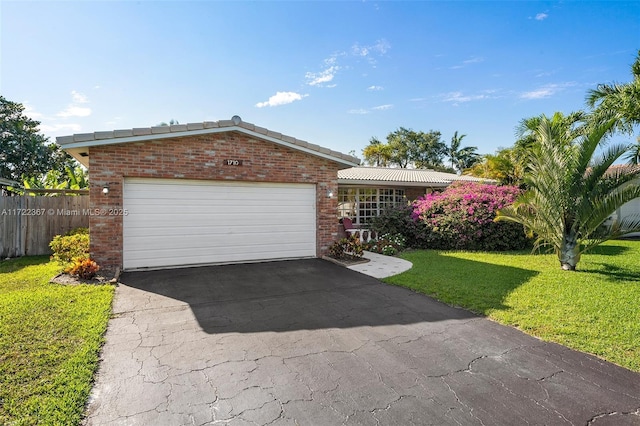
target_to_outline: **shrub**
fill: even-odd
[[[76,234],[62,236],[57,234],[50,243],[49,245],[53,252],[51,259],[54,260],[63,265],[67,265],[68,263],[72,262],[74,258],[81,257],[89,258],[89,235],[84,233],[74,233]]]
[[[80,234],[83,235],[89,235],[89,229],[84,227],[79,227],[71,230],[66,233],[65,236],[71,236]]]
[[[403,250],[406,246],[406,238],[400,234],[383,234],[375,240],[373,240],[364,244],[364,249],[370,251],[390,256],[394,255]]]
[[[363,253],[363,247],[358,237],[354,235],[350,235],[349,237],[341,239],[330,246],[329,251],[329,255],[334,258],[338,259],[342,259],[350,256],[353,257],[362,257]]]
[[[521,249],[530,245],[530,241],[526,236],[522,225],[510,222],[495,222],[496,211],[512,203],[520,193],[519,188],[512,186],[500,186],[467,182],[455,182],[441,193],[429,194],[413,202],[412,218],[430,230],[423,236],[428,247],[440,249],[454,249],[495,251]]]
[[[387,209],[372,220],[371,227],[376,231],[378,235],[402,235],[405,239],[405,247],[426,248],[428,244],[430,230],[418,221],[414,220],[413,215],[414,209],[412,204],[406,204]]]
[[[81,257],[83,256],[74,258],[70,265],[65,269],[65,272],[78,277],[82,279],[87,280],[92,279],[96,274],[100,268],[96,262],[87,257]]]

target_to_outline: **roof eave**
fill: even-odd
[[[68,141],[67,137],[57,138],[57,142],[61,147],[88,168],[88,157],[83,157],[80,155],[81,149],[100,146],[158,140],[219,133],[232,132],[234,131],[246,134],[252,137],[260,139],[326,159],[340,164],[346,167],[357,167],[360,161],[353,157],[349,157],[340,155],[334,151],[301,141],[297,143],[292,143],[282,139],[239,126],[230,126],[228,127],[218,127],[195,130],[189,130],[174,132],[156,133],[124,137],[86,140],[82,141]],[[309,147],[317,147],[317,150]],[[353,162],[351,159],[358,160]]]
[[[352,179],[338,178],[338,185],[351,185],[374,186],[382,186],[405,187],[446,187],[452,183],[450,182],[414,182],[400,181],[378,180]]]

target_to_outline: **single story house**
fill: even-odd
[[[90,170],[90,212],[91,256],[103,267],[130,269],[175,267],[202,264],[242,262],[323,256],[343,230],[336,217],[339,170],[359,165],[357,158],[244,122],[237,115],[230,120],[80,134],[56,138],[58,144]]]
[[[88,169],[90,174],[90,209],[91,257],[104,267],[130,269],[160,268],[219,263],[245,262],[322,256],[343,233],[339,218],[348,216],[358,225],[364,225],[387,208],[445,187],[457,180],[482,181],[476,178],[427,170],[358,167],[359,159],[247,123],[235,115],[232,120],[77,134],[57,138],[57,143]]]
[[[414,200],[426,194],[445,188],[455,181],[481,182],[494,183],[494,181],[470,176],[459,175],[431,170],[418,169],[368,167],[352,167],[352,168],[338,170],[338,218],[349,217],[356,226],[366,226],[372,218],[377,216],[386,209],[392,206]]]

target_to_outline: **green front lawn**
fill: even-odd
[[[97,366],[99,351],[110,313],[114,289],[113,285],[56,285],[48,282],[60,269],[58,265],[50,262],[47,257],[26,257],[0,262],[0,424],[30,425],[35,424],[68,425],[79,424],[91,388],[93,375]]]
[[[640,371],[640,241],[611,241],[583,256],[576,272],[561,271],[556,255],[533,255],[528,252],[508,253],[454,252],[424,250],[403,253],[402,257],[413,263],[413,268],[405,273],[385,279],[387,283],[406,287],[432,296],[448,304],[463,307],[486,316],[498,322],[516,327],[541,339],[556,342],[574,349],[590,353],[635,371]]]

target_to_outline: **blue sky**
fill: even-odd
[[[599,83],[631,81],[630,67],[640,47],[640,2],[528,1],[319,2],[115,1],[16,2],[3,0],[0,4],[1,43],[0,95],[26,106],[28,115],[41,122],[41,132],[50,137],[80,133],[151,126],[174,119],[181,123],[213,121],[239,115],[245,121],[346,153],[353,151],[359,156],[372,137],[382,138],[400,126],[424,131],[439,130],[447,143],[455,131],[467,135],[463,144],[477,146],[480,153],[490,153],[514,143],[514,130],[521,119],[555,111],[569,112],[584,108],[585,94]]]

